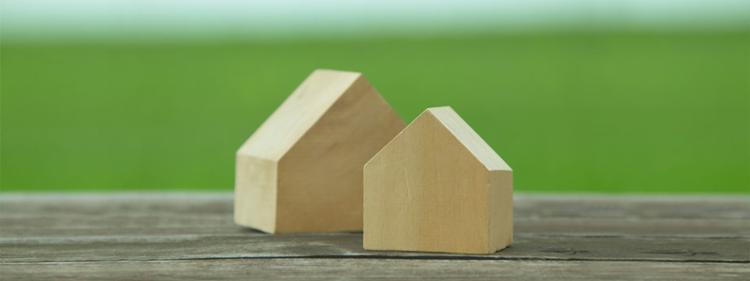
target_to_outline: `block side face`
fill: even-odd
[[[279,160],[329,109],[362,75],[358,73],[326,70],[316,70],[291,94],[253,134],[240,149],[241,153],[251,154],[264,159]]]
[[[488,187],[490,196],[489,195],[490,223],[490,247],[493,252],[506,248],[512,243],[513,237],[513,179],[511,171],[492,171],[490,174]]]
[[[419,117],[393,141],[380,151],[377,158],[370,161],[364,170],[364,232],[363,243],[365,249],[465,253],[489,253],[489,218],[487,186],[489,172],[430,114]]]
[[[274,233],[276,226],[277,174],[276,162],[249,155],[238,153],[236,157],[235,191],[234,198],[234,219],[236,224],[247,227],[251,227],[269,233]]]
[[[277,232],[306,232],[357,231],[362,229],[362,169],[365,163],[405,126],[403,121],[371,86],[362,78],[356,82],[294,146],[279,162],[279,182]]]

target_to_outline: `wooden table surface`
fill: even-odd
[[[569,195],[518,195],[515,199],[515,240],[511,247],[492,255],[459,255],[424,253],[364,251],[361,246],[362,233],[325,233],[270,235],[235,226],[232,221],[232,195],[228,193],[158,194],[5,194],[0,194],[0,280],[86,280],[225,280],[298,280],[363,279],[543,280],[644,279],[675,280],[750,280],[750,197],[717,197],[707,196],[659,197]]]

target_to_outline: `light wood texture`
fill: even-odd
[[[510,248],[491,255],[461,255],[434,253],[365,251],[361,248],[362,236],[358,233],[329,233],[270,235],[236,226],[232,220],[232,195],[208,193],[185,194],[15,194],[0,193],[0,280],[323,280],[340,279],[393,280],[611,280],[749,280],[750,271],[750,197],[682,196],[658,197],[570,195],[521,195],[515,197],[516,239]]]
[[[374,250],[390,250],[465,253],[492,253],[508,246],[513,238],[512,187],[512,170],[450,107],[429,108],[419,116],[381,150],[364,167],[364,248]]]
[[[315,70],[293,93],[260,127],[237,152],[235,199],[235,220],[237,224],[272,233],[350,231],[362,230],[362,165],[406,125],[388,104],[360,73],[325,70]]]

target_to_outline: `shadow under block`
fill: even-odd
[[[239,149],[236,156],[236,172],[234,217],[237,224],[272,233],[346,231],[357,231],[362,229],[362,166],[406,125],[388,104],[360,73],[325,70],[315,70],[254,133]]]
[[[364,167],[364,248],[370,250],[392,250],[484,254],[495,252],[511,244],[513,235],[512,208],[512,170],[450,107],[429,108],[420,115],[370,160]]]

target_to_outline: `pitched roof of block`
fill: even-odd
[[[452,135],[457,141],[461,145],[465,148],[467,153],[469,153],[483,166],[489,171],[511,171],[510,166],[480,137],[450,106],[428,108],[422,113],[394,138],[369,161],[372,162],[379,158],[382,153],[388,153],[390,145],[398,143],[400,138],[405,137],[405,133],[418,124],[425,122],[438,122],[440,128],[444,129]]]
[[[320,119],[337,100],[356,84],[361,83],[368,83],[361,73],[318,69],[314,71],[282,104],[253,134],[240,149],[239,153],[252,155],[263,159],[278,160]]]

